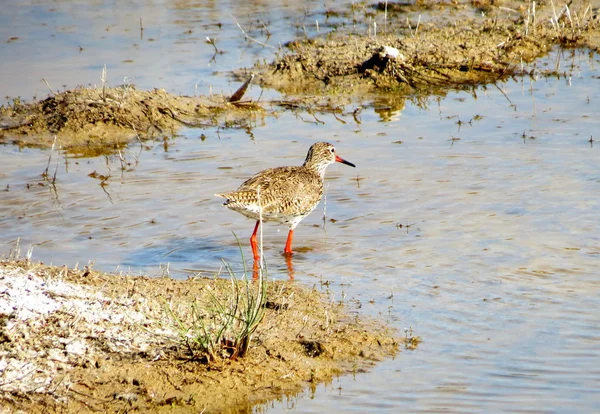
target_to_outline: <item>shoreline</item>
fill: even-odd
[[[254,406],[285,395],[296,395],[314,384],[331,381],[335,376],[366,371],[376,363],[395,356],[404,341],[382,323],[352,313],[342,304],[329,301],[319,291],[291,282],[269,282],[265,317],[253,336],[248,353],[244,358],[218,358],[213,361],[191,357],[166,309],[165,304],[182,315],[191,303],[201,303],[207,291],[213,296],[227,295],[232,282],[226,278],[191,278],[187,280],[106,274],[90,269],[79,270],[22,261],[0,261],[0,296],[4,299],[0,305],[0,359],[1,363],[0,400],[9,411],[24,410],[28,412],[84,412],[132,409],[157,412],[169,410],[223,412],[250,411]],[[409,338],[416,347],[420,338]]]

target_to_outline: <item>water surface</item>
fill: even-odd
[[[597,140],[600,87],[596,69],[599,58],[584,51],[562,51],[536,63],[540,67],[564,69],[567,77],[519,79],[498,85],[429,99],[426,106],[391,98],[368,101],[358,124],[350,114],[360,103],[348,106],[342,122],[330,115],[320,114],[321,125],[308,114],[281,113],[279,117],[260,120],[251,131],[230,129],[182,130],[173,140],[131,145],[122,157],[78,158],[56,151],[3,147],[0,153],[0,246],[7,253],[19,237],[22,250],[33,244],[33,258],[58,265],[88,264],[107,271],[160,274],[168,262],[172,277],[183,277],[198,270],[211,274],[219,269],[222,258],[240,267],[239,250],[233,232],[239,236],[247,258],[253,222],[224,208],[212,194],[236,188],[243,180],[264,167],[300,164],[314,141],[333,141],[340,155],[357,165],[356,170],[337,163],[328,169],[326,200],[295,230],[294,283],[319,286],[333,298],[361,308],[358,312],[380,316],[401,332],[409,327],[425,341],[414,351],[405,351],[368,373],[345,377],[269,407],[268,412],[410,411],[417,412],[591,412],[600,409],[600,326],[599,236],[600,176]],[[192,95],[196,82],[230,88],[227,77],[211,73],[239,67],[258,56],[272,56],[272,51],[254,45],[246,49],[235,23],[219,28],[215,23],[227,19],[226,5],[170,8],[159,2],[142,7],[133,2],[120,6],[98,2],[65,10],[61,4],[34,3],[10,10],[39,24],[30,36],[54,30],[57,38],[44,40],[45,68],[29,65],[32,56],[21,55],[2,67],[2,84],[11,95],[40,93],[28,79],[55,76],[53,83],[89,82],[103,62],[113,61],[114,71],[124,71],[148,88],[157,86]],[[286,227],[268,224],[264,228],[265,256],[273,278],[287,279],[290,273],[281,254],[287,233]],[[248,12],[270,17],[275,39],[295,37],[299,8],[285,4],[280,7],[249,6]],[[203,42],[205,35],[230,39],[230,51],[210,63],[211,47]],[[83,55],[62,55],[61,37],[69,45],[85,41]],[[139,14],[145,15],[144,46],[134,49]],[[50,157],[49,172],[57,177],[54,187],[41,178]],[[15,44],[0,45],[3,61]],[[130,67],[121,62],[135,50],[137,54]],[[186,24],[193,25],[193,37],[185,37]],[[78,68],[78,62],[97,66],[90,70]],[[101,36],[98,27],[115,27]],[[60,77],[66,61],[69,76]],[[104,186],[97,175],[110,176]],[[45,14],[57,20],[50,26]]]

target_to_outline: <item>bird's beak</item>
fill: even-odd
[[[335,161],[338,162],[348,165],[352,167],[357,167],[354,164],[348,161],[347,161],[340,157],[336,155],[335,156]]]

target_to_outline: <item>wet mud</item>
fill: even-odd
[[[211,361],[193,354],[182,339],[179,324],[185,323],[191,304],[204,304],[208,298],[229,296],[232,281],[225,278],[193,278],[182,280],[125,276],[101,273],[89,268],[78,270],[20,261],[0,261],[1,294],[6,304],[0,307],[0,355],[2,374],[0,381],[0,406],[32,412],[123,412],[127,411],[160,412],[250,412],[253,406],[281,396],[292,396],[343,374],[363,372],[376,363],[393,356],[402,348],[411,349],[419,342],[418,337],[398,338],[380,322],[360,317],[347,305],[329,300],[323,292],[290,282],[269,283],[264,318],[252,338],[247,355],[243,358],[231,358],[229,354]],[[210,306],[202,306],[203,311],[210,312]],[[173,320],[173,311],[182,319]]]
[[[600,50],[600,20],[597,7],[593,8],[589,2],[574,1],[566,5],[555,5],[550,2],[527,3],[511,1],[436,2],[430,1],[419,1],[415,3],[393,2],[380,2],[371,6],[353,7],[351,11],[344,10],[352,24],[328,36],[291,42],[287,44],[287,53],[268,65],[259,65],[254,69],[262,73],[258,80],[263,86],[274,88],[286,93],[318,93],[363,96],[370,93],[421,94],[442,93],[449,88],[494,83],[515,76],[558,75],[549,70],[540,71],[525,65],[546,54],[554,47],[584,47],[596,51]],[[370,25],[367,36],[356,31],[357,21],[370,21],[385,12],[385,27]]]
[[[597,7],[587,2],[575,0],[567,4],[555,4],[551,2],[483,1],[442,3],[427,1],[412,3],[394,2],[346,5],[344,9],[327,11],[347,21],[338,30],[325,36],[289,42],[273,62],[235,71],[234,75],[245,85],[230,96],[189,97],[172,95],[160,89],[141,91],[126,85],[116,88],[81,88],[53,94],[43,100],[27,103],[16,100],[0,109],[0,142],[26,146],[57,147],[84,155],[113,152],[137,139],[169,139],[182,126],[201,127],[249,128],[261,117],[276,115],[277,111],[305,109],[309,112],[337,112],[349,102],[384,94],[415,98],[444,93],[449,90],[499,82],[513,76],[562,76],[559,72],[530,65],[553,48],[588,48],[591,52],[600,50],[600,20]],[[286,98],[278,101],[258,101],[242,100],[250,80],[264,88],[273,88],[285,94]],[[370,22],[385,20],[383,28]]]
[[[104,153],[112,153],[136,140],[163,139],[172,137],[180,126],[201,127],[242,127],[248,123],[248,119],[260,116],[262,109],[251,102],[229,102],[226,98],[219,96],[197,98],[172,95],[163,90],[139,91],[129,85],[116,88],[79,88],[54,94],[40,101],[26,103],[16,100],[0,109],[1,129],[0,142],[24,146],[57,147],[85,156],[92,156]]]

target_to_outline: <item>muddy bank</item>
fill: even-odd
[[[515,76],[560,75],[562,70],[540,70],[527,64],[549,52],[553,47],[574,48],[587,48],[600,53],[600,20],[597,7],[586,1],[575,0],[568,3],[499,1],[446,2],[419,1],[415,3],[393,2],[381,2],[365,6],[352,5],[335,13],[347,15],[348,23],[337,32],[324,37],[294,41],[287,44],[287,51],[278,59],[268,65],[257,65],[253,70],[260,73],[258,80],[264,87],[274,88],[288,94],[303,94],[308,93],[358,95],[387,92],[406,94],[420,94],[439,93],[448,88],[494,83]],[[248,71],[238,71],[244,77]]]
[[[61,149],[80,157],[90,157],[107,154],[114,154],[133,142],[143,143],[148,140],[164,141],[165,145],[176,135],[179,128],[184,127],[223,129],[232,128],[252,129],[263,117],[276,114],[279,110],[307,110],[319,112],[339,112],[338,105],[341,99],[335,99],[335,103],[331,103],[331,99],[318,97],[302,97],[273,101],[254,101],[243,99],[243,95],[253,77],[249,75],[238,90],[228,97],[219,95],[193,97],[172,95],[163,90],[139,91],[132,87],[102,88],[78,88],[54,94],[40,101],[26,102],[15,99],[10,103],[0,107],[0,144],[12,144],[24,147],[35,147]]]
[[[448,90],[498,82],[514,76],[566,76],[562,67],[538,69],[533,62],[554,48],[587,48],[591,51],[600,51],[600,22],[598,7],[581,0],[568,3],[473,0],[469,2],[449,2],[420,1],[413,3],[391,2],[347,4],[326,12],[325,18],[334,14],[342,22],[338,30],[329,34],[290,42],[277,53],[278,57],[270,63],[257,63],[253,68],[237,70],[234,74],[241,84],[251,79],[262,87],[276,89],[287,96],[283,101],[243,101],[244,88],[230,96],[191,97],[171,95],[163,90],[139,91],[127,85],[116,88],[82,88],[51,94],[48,98],[26,104],[17,99],[0,108],[0,143],[60,148],[84,156],[113,153],[135,140],[156,139],[168,141],[181,126],[221,128],[253,128],[257,120],[283,110],[302,111],[312,115],[321,112],[342,113],[352,117],[352,110],[345,107],[350,103],[385,95],[397,101],[400,108],[407,96],[419,101],[433,94],[444,94]]]
[[[139,91],[130,85],[114,88],[81,88],[52,94],[44,100],[26,103],[16,99],[11,103],[0,108],[0,143],[10,143],[23,146],[60,147],[78,155],[91,156],[116,151],[135,140],[160,139],[169,140],[181,126],[202,127],[243,127],[262,114],[262,108],[250,102],[228,102],[228,98],[222,96],[202,97],[175,96],[163,90]]]
[[[302,287],[292,282],[270,283],[264,319],[253,336],[247,357],[234,359],[223,357],[210,362],[197,356],[193,358],[181,339],[180,323],[186,322],[191,304],[207,304],[207,298],[228,295],[232,280],[192,278],[184,281],[162,278],[134,277],[100,273],[90,269],[77,270],[19,261],[0,261],[0,406],[31,412],[115,412],[119,411],[236,412],[250,411],[253,405],[284,395],[292,396],[321,382],[328,382],[337,375],[362,372],[374,364],[396,354],[400,347],[412,348],[418,344],[418,338],[398,339],[380,322],[365,319],[313,288]],[[177,323],[172,317],[173,311],[181,318]],[[210,312],[210,306],[202,306],[203,311]]]

